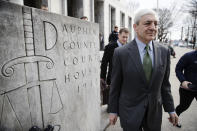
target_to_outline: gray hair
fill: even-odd
[[[134,20],[134,24],[137,24],[138,25],[140,20],[142,16],[147,15],[154,15],[158,21],[158,16],[156,12],[154,10],[150,9],[142,9],[138,11],[135,15]]]

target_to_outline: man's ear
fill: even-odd
[[[118,39],[120,39],[121,34],[119,32],[118,35]]]
[[[135,32],[137,32],[137,24],[133,24],[133,29],[134,27]]]

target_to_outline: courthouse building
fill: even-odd
[[[8,1],[22,5],[30,6],[36,8],[41,8],[42,4],[43,4],[48,7],[48,11],[51,12],[63,15],[68,16],[79,18],[83,16],[87,16],[89,21],[94,22],[99,24],[100,40],[103,38],[104,44],[108,44],[108,37],[111,32],[112,31],[114,26],[116,25],[119,27],[126,27],[131,31],[129,40],[131,40],[133,36],[132,30],[133,30],[132,26],[133,20],[133,12],[129,12],[127,7],[126,4],[126,0],[6,0]],[[105,46],[101,44],[101,50]]]

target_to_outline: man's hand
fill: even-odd
[[[170,122],[174,125],[172,126],[176,126],[178,123],[178,117],[176,113],[170,113],[169,116],[171,116],[167,119],[169,119],[169,123]]]
[[[106,87],[106,83],[104,79],[102,77],[100,80],[101,91],[104,91]]]
[[[111,125],[115,125],[115,124],[117,120],[117,114],[110,113],[109,116],[109,120]]]
[[[188,86],[188,84],[193,84],[191,82],[187,81],[183,81],[181,85],[181,87],[185,89],[189,89]]]

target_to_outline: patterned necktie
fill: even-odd
[[[151,77],[152,71],[152,62],[150,56],[148,52],[149,48],[149,47],[148,43],[145,48],[146,53],[144,54],[143,63],[143,68],[148,82],[149,82]]]

